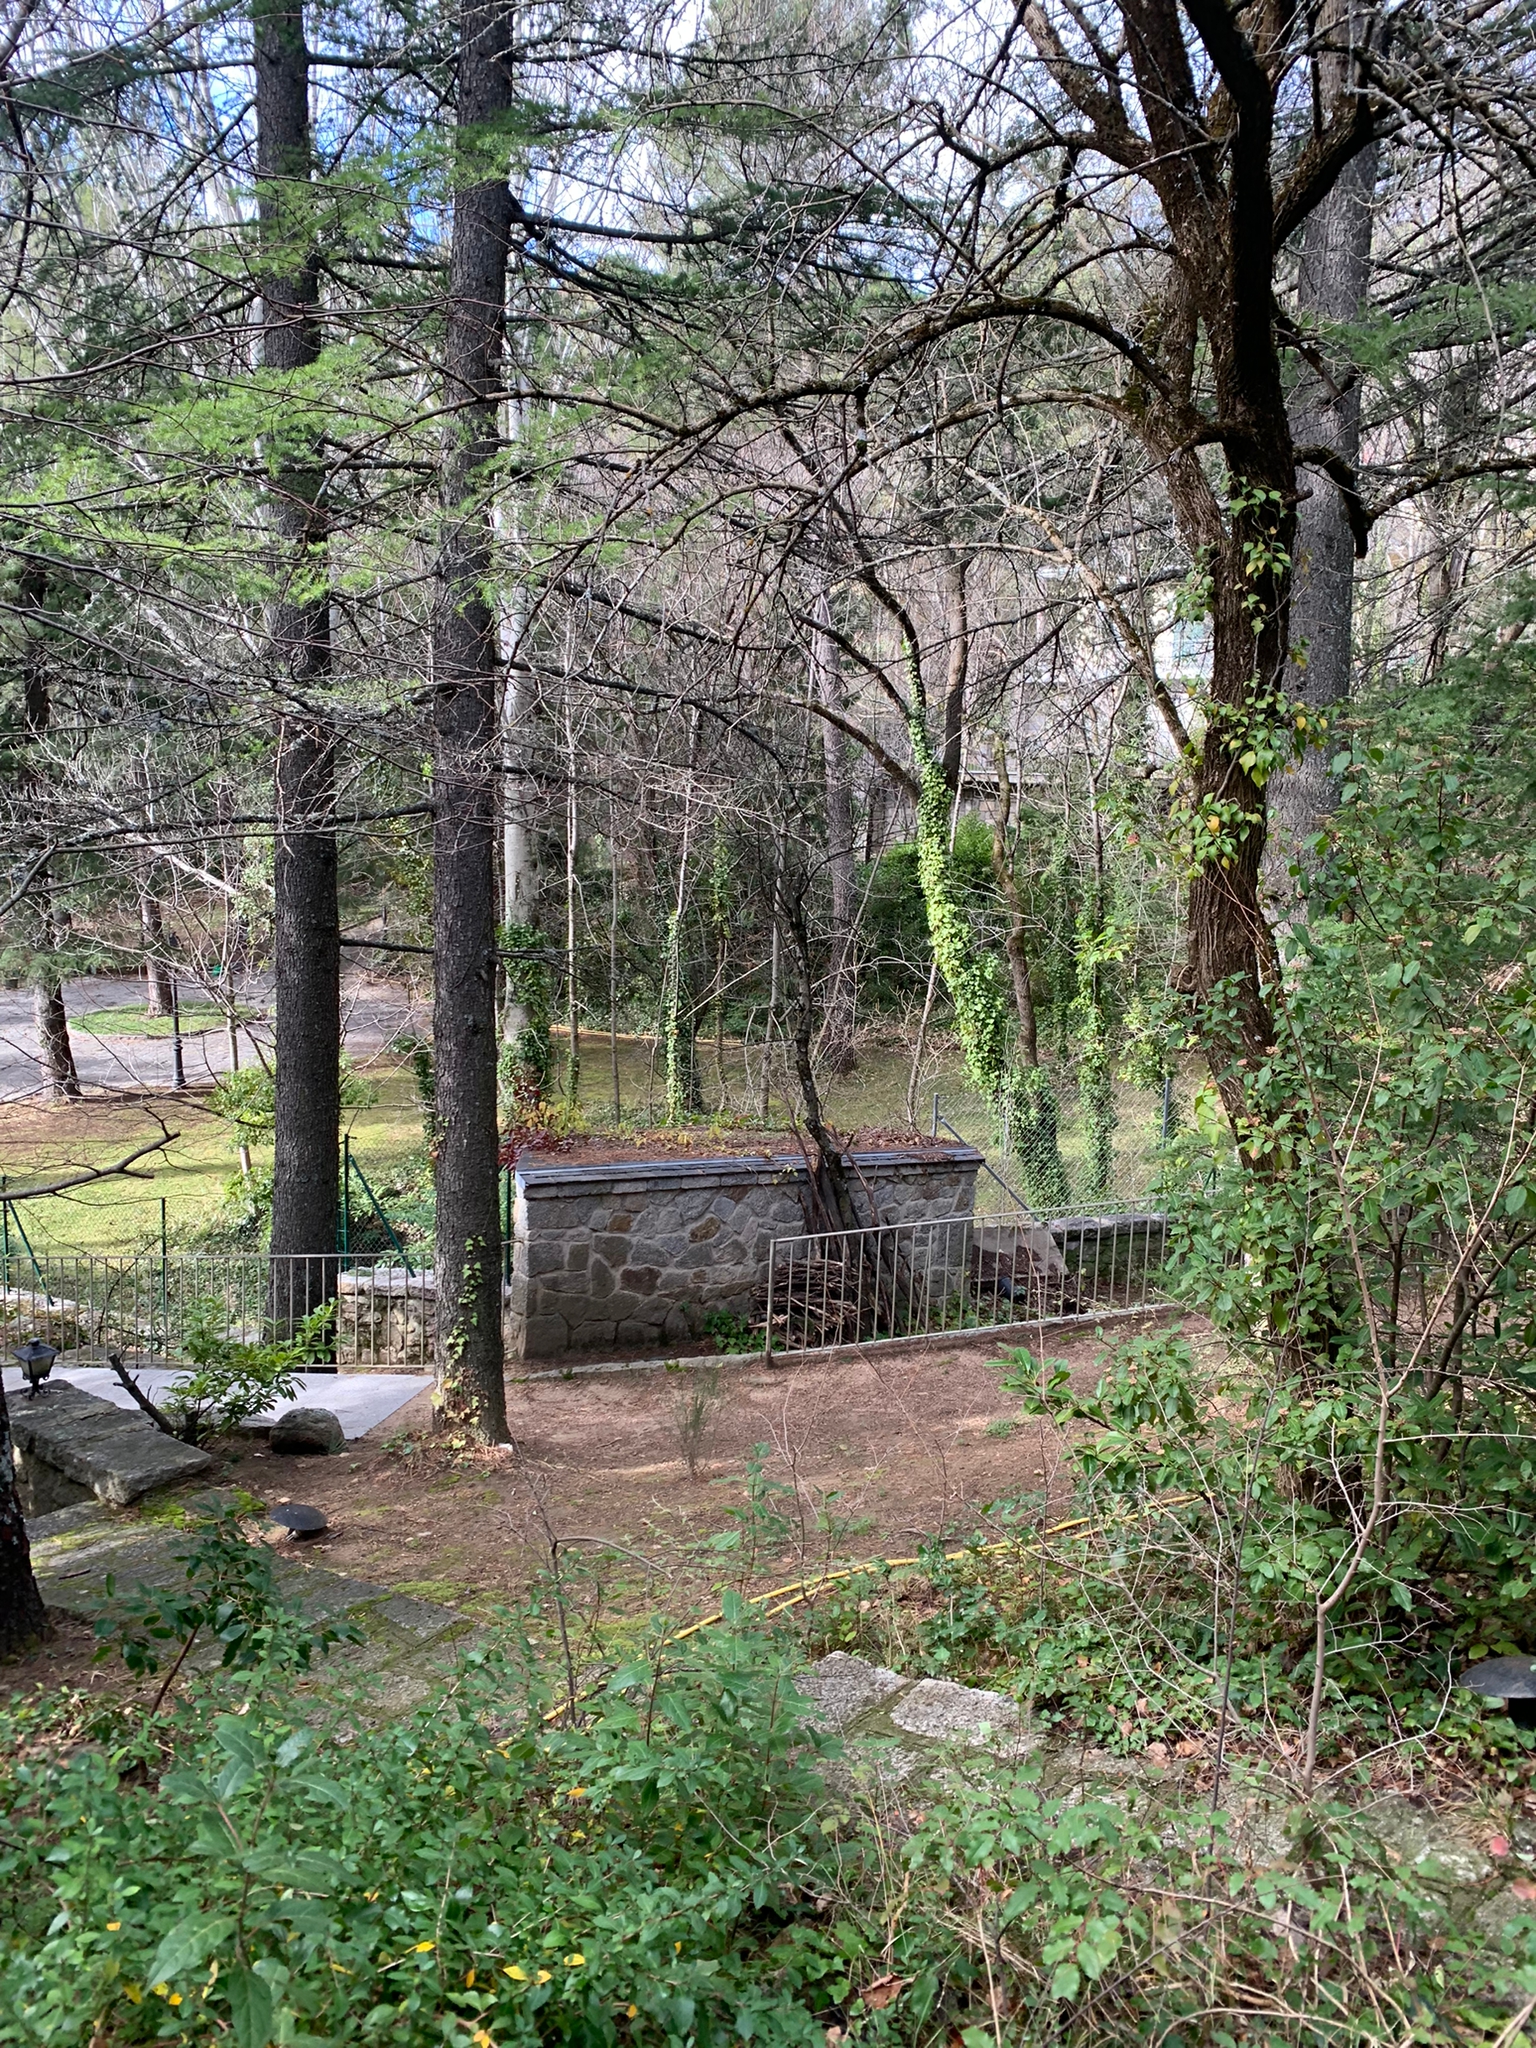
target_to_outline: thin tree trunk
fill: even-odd
[[[609,839],[610,894],[608,982],[609,1014],[609,1042],[613,1108],[616,1119],[622,1116],[622,1098],[617,1026],[619,898],[618,865],[615,820],[611,819]]]
[[[171,1004],[171,976],[164,949],[164,923],[161,901],[146,885],[140,895],[141,928],[145,958],[146,999],[145,1010],[148,1017],[169,1016]]]
[[[847,1073],[855,1063],[852,1042],[855,1000],[854,972],[856,899],[854,854],[855,837],[848,738],[839,727],[823,721],[821,725],[831,911],[831,960],[819,1048],[824,1065],[833,1073]],[[817,596],[812,644],[813,692],[830,711],[846,713],[837,645],[830,634],[830,608],[824,592]]]
[[[771,1065],[774,1020],[778,1009],[781,959],[781,931],[775,911],[770,948],[770,979],[767,1010],[765,1015],[759,1091],[759,1121],[765,1126],[768,1122],[771,1105]],[[775,880],[775,894],[777,890],[777,874]]]
[[[1291,602],[1291,642],[1306,658],[1290,693],[1327,717],[1348,703],[1351,693],[1355,540],[1343,494],[1325,471],[1304,461],[1296,534],[1296,571]],[[1314,333],[1319,323],[1350,323],[1360,318],[1369,289],[1373,202],[1379,151],[1373,142],[1349,163],[1304,228],[1296,296],[1303,331]],[[1289,866],[1305,862],[1304,845],[1320,830],[1337,803],[1337,789],[1327,764],[1337,742],[1324,741],[1307,752],[1270,790],[1271,843],[1266,861],[1266,881],[1275,895],[1287,894]],[[1329,448],[1355,468],[1362,440],[1360,371],[1345,358],[1331,353],[1323,356],[1323,375],[1303,362],[1291,409],[1293,437],[1298,448]],[[1319,61],[1325,104],[1342,89],[1344,55],[1325,54]],[[1319,34],[1328,41],[1328,15],[1340,12],[1336,0],[1319,24]]]
[[[1033,996],[1024,899],[1018,884],[1009,837],[1012,820],[1013,789],[1008,774],[1005,742],[999,737],[994,754],[998,784],[991,853],[994,878],[1008,912],[1009,924],[1004,943],[1011,977],[1018,1028],[1016,1058],[1019,1065],[1032,1069],[1039,1067],[1037,1016]]]
[[[497,452],[504,327],[504,295],[512,212],[509,183],[504,175],[461,188],[455,193],[445,339],[445,395],[450,414],[441,467],[443,514],[432,630],[434,728],[433,799],[436,1258],[438,1421],[492,1443],[506,1441],[497,1154],[496,906],[497,766],[502,737],[497,623],[484,594],[491,571],[491,527],[485,470]],[[475,0],[461,15],[457,118],[461,134],[483,132],[511,107],[511,80],[500,53],[509,20],[504,9]]]
[[[61,983],[53,980],[37,986],[34,993],[35,1013],[45,1093],[52,1100],[79,1099],[82,1093],[74,1057]]]
[[[330,611],[319,469],[292,465],[277,472],[267,510],[278,592],[267,615],[272,680],[280,705],[275,734],[274,960],[275,972],[275,1113],[271,1249],[273,1256],[304,1255],[287,1268],[274,1265],[274,1310],[286,1322],[306,1314],[335,1292],[340,1111],[340,958],[334,799],[334,735],[316,701],[330,680]],[[290,376],[315,362],[320,352],[317,259],[303,243],[312,151],[308,104],[309,64],[299,0],[259,0],[253,11],[263,309],[262,354],[265,371]]]
[[[44,1090],[50,1100],[79,1099],[81,1090],[73,1052],[60,977],[49,959],[35,987],[35,1014]],[[44,740],[50,724],[51,706],[41,631],[48,586],[47,569],[35,563],[25,563],[18,581],[18,611],[32,614],[40,630],[25,641],[23,684],[23,712],[28,738],[35,744]],[[59,932],[52,905],[50,867],[45,863],[35,874],[33,884],[38,900],[38,951],[45,956],[57,955]],[[40,782],[40,770],[30,762],[24,772],[27,781]]]
[[[525,665],[514,657],[520,622],[515,612],[504,602],[498,617],[498,638],[507,673],[502,690],[502,739],[501,914],[503,926],[532,932],[536,925],[539,885],[536,836],[530,822],[531,790],[521,766],[530,749],[533,680]],[[509,985],[503,1008],[501,1031],[506,1044],[516,1046],[530,1025],[528,1006]]]
[[[0,1658],[18,1654],[50,1631],[46,1611],[32,1568],[29,1543],[15,1479],[13,1446],[5,1393],[0,1384]]]
[[[579,822],[575,773],[575,749],[567,717],[568,767],[565,858],[568,1063],[565,1091],[568,1105],[574,1111],[578,1103],[581,1059],[579,997],[576,938],[578,893],[577,864]]]
[[[963,768],[964,731],[966,718],[970,636],[967,585],[970,557],[946,549],[941,578],[947,648],[942,765],[943,778],[952,795],[959,792]]]

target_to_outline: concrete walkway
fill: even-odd
[[[386,1374],[312,1372],[298,1375],[300,1389],[291,1400],[280,1401],[243,1426],[253,1430],[270,1428],[280,1412],[295,1404],[324,1408],[336,1414],[349,1441],[360,1437],[434,1384],[429,1376]],[[49,1382],[64,1381],[121,1409],[138,1412],[132,1397],[108,1367],[55,1367]],[[159,1405],[162,1395],[187,1375],[176,1368],[145,1367],[133,1369],[133,1376],[151,1401]],[[3,1379],[8,1405],[26,1401],[26,1382],[19,1368],[4,1368]]]

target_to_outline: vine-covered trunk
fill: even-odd
[[[331,628],[320,470],[312,460],[276,462],[267,507],[276,594],[267,609],[269,667],[279,710],[275,728],[274,842],[275,1104],[271,1241],[273,1314],[289,1327],[335,1293],[340,1112],[340,955],[336,841],[333,822],[334,738],[321,701],[331,675]],[[291,379],[320,355],[318,267],[305,212],[313,155],[309,116],[309,64],[299,0],[260,0],[253,13],[262,279],[262,355],[264,370]]]
[[[462,185],[455,193],[445,339],[445,401],[449,417],[440,469],[443,513],[433,614],[433,854],[436,1255],[438,1415],[440,1426],[463,1428],[487,1443],[506,1440],[498,1168],[496,966],[498,765],[502,735],[497,623],[486,595],[491,573],[490,466],[497,452],[506,269],[513,206],[505,173]],[[471,149],[483,148],[483,134],[511,105],[511,82],[502,57],[509,19],[499,7],[475,3],[462,15],[458,80],[458,133]]]
[[[909,723],[910,742],[919,773],[918,836],[919,872],[934,957],[954,1005],[955,1025],[968,1071],[1021,1163],[1029,1199],[1043,1209],[1062,1209],[1070,1199],[1059,1151],[1057,1103],[1047,1073],[1029,1054],[1013,1013],[1012,969],[991,949],[978,944],[962,899],[949,844],[950,790],[919,709]]]

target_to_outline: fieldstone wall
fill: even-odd
[[[342,1273],[337,1280],[336,1354],[338,1366],[348,1370],[412,1373],[432,1372],[435,1349],[435,1286],[432,1271],[411,1274],[397,1266],[379,1266]]]
[[[807,1232],[808,1180],[803,1160],[794,1154],[653,1162],[531,1165],[518,1169],[508,1336],[511,1355],[531,1360],[641,1346],[661,1348],[698,1334],[709,1311],[723,1310],[749,1318],[762,1309],[771,1241]],[[853,1155],[861,1210],[867,1222],[908,1223],[972,1213],[980,1154],[966,1146],[925,1145]]]

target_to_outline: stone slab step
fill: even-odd
[[[167,1436],[143,1418],[69,1384],[44,1385],[37,1393],[7,1400],[24,1501],[30,1495],[61,1506],[70,1504],[67,1499],[51,1500],[48,1494],[87,1493],[108,1504],[125,1507],[153,1490],[183,1482],[211,1471],[216,1462],[208,1453]]]

